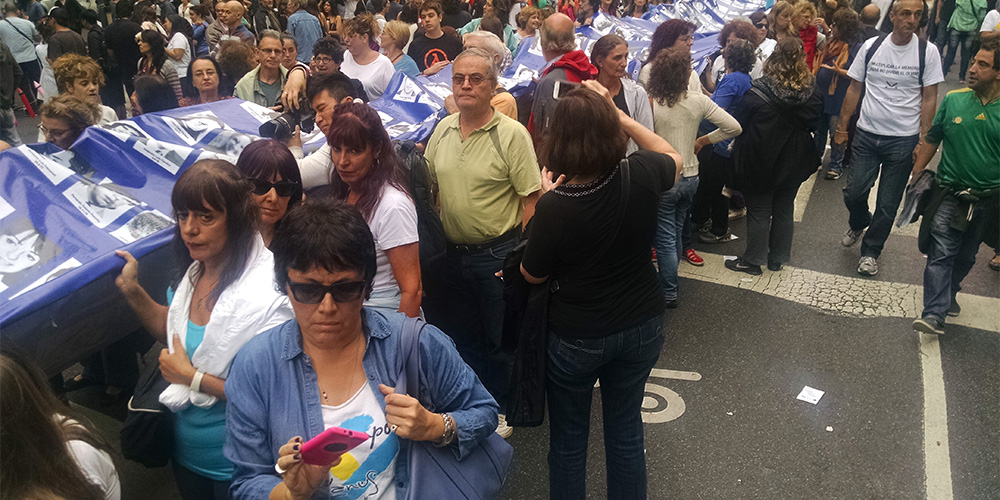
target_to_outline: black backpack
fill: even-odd
[[[394,148],[402,163],[406,174],[407,189],[415,205],[418,219],[417,224],[419,239],[419,256],[422,274],[426,276],[428,273],[427,264],[444,253],[446,244],[444,230],[441,220],[436,210],[437,188],[431,177],[426,160],[413,141],[393,141]]]

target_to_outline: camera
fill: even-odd
[[[298,106],[298,110],[290,110],[283,113],[279,116],[262,124],[259,128],[259,134],[263,137],[272,138],[276,140],[284,142],[292,137],[296,126],[299,126],[302,133],[311,133],[315,124],[315,114],[306,98],[302,97],[299,101]]]

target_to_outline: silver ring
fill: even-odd
[[[395,432],[397,430],[398,426],[398,425],[393,424],[392,426],[391,424],[390,430],[391,432]]]
[[[283,469],[282,470],[277,462],[276,461],[274,468],[276,472],[280,475],[287,473],[287,470]]]

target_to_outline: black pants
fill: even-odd
[[[40,82],[41,74],[41,67],[38,60],[18,64],[22,71],[22,77],[19,83],[19,87],[27,98],[36,113],[38,112],[36,103],[38,102],[37,95],[35,91],[34,82]]]
[[[784,264],[789,261],[794,227],[794,202],[799,185],[766,193],[751,194],[744,193],[747,202],[746,241],[746,249],[742,258],[749,264],[762,266],[769,262]]]
[[[722,193],[723,188],[729,180],[732,169],[732,160],[721,156],[706,147],[699,154],[699,185],[693,202],[691,216],[692,222],[696,227],[702,225],[710,219],[712,223],[711,232],[717,236],[725,235],[728,231],[729,200]]]
[[[187,500],[230,500],[229,488],[233,481],[216,481],[196,473],[180,465],[175,461],[171,459],[171,463],[176,483],[182,499]]]
[[[89,357],[82,362],[84,367],[83,378],[97,381],[107,386],[117,387],[131,392],[138,381],[139,371],[136,354],[142,355],[148,351],[154,342],[152,338],[144,329],[132,333]]]

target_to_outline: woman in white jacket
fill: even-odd
[[[653,131],[653,117],[649,99],[645,90],[626,76],[626,70],[628,58],[628,45],[626,40],[616,34],[610,34],[602,37],[594,44],[591,54],[592,64],[598,68],[599,72],[596,79],[609,91],[617,108],[622,110],[630,117],[647,128]],[[627,148],[626,155],[630,154],[639,149],[635,142],[630,139]]]
[[[177,179],[171,198],[177,224],[173,243],[177,259],[183,266],[183,274],[167,292],[168,306],[157,304],[137,281],[138,263],[127,251],[117,251],[126,263],[116,283],[148,331],[159,341],[168,346],[159,356],[160,370],[165,380],[171,384],[158,398],[174,413],[175,447],[172,463],[177,484],[184,499],[227,499],[234,466],[221,453],[225,437],[225,398],[224,385],[232,360],[240,348],[254,336],[292,318],[292,312],[286,297],[277,292],[274,285],[273,257],[257,231],[260,219],[259,209],[251,194],[251,183],[232,164],[219,160],[201,160],[190,167]]]

